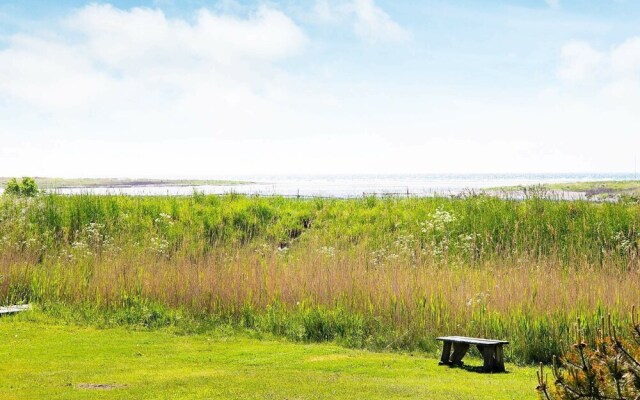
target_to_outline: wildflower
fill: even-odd
[[[171,215],[164,213],[160,213],[158,217],[154,219],[154,223],[161,225],[166,225],[170,226],[174,224],[173,223]]]
[[[327,246],[323,246],[317,251],[322,255],[331,258],[335,257],[335,251],[334,247]]]
[[[169,247],[169,242],[165,239],[155,236],[150,239],[151,249],[159,255],[166,255]]]

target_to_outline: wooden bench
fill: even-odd
[[[476,345],[482,355],[484,362],[482,370],[486,372],[505,372],[503,352],[503,345],[509,344],[508,341],[456,336],[437,337],[436,339],[443,342],[443,350],[439,365],[462,365],[462,359],[471,345]],[[450,352],[453,345],[453,353]]]
[[[5,315],[12,314],[28,310],[31,306],[27,304],[25,305],[16,305],[4,306],[0,307],[0,316]]]

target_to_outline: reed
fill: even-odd
[[[433,337],[445,334],[500,337],[511,340],[506,357],[515,362],[547,361],[560,352],[560,341],[567,338],[577,317],[589,324],[610,312],[619,324],[627,323],[624,312],[640,300],[639,275],[640,207],[622,203],[558,202],[534,197],[520,202],[476,195],[464,198],[368,198],[347,200],[266,198],[231,195],[219,197],[196,194],[187,197],[79,196],[46,195],[30,199],[4,197],[0,198],[0,298],[4,302],[34,301],[54,312],[70,312],[73,319],[104,324],[135,324],[153,326],[172,324],[188,329],[204,329],[212,324],[226,324],[303,341],[336,341],[352,347],[435,351]]]

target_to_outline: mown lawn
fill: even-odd
[[[137,331],[120,328],[101,329],[56,324],[20,317],[0,317],[0,398],[5,399],[227,399],[381,399],[404,398],[439,399],[535,399],[535,369],[507,365],[507,374],[484,374],[438,366],[436,359],[420,355],[381,353],[351,350],[329,344],[294,344],[284,341],[251,338],[245,335],[219,332],[205,335],[177,335],[169,330]],[[471,358],[467,363],[479,365],[482,361]]]

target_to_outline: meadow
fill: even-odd
[[[506,349],[506,360],[518,363],[547,362],[562,351],[577,317],[583,318],[588,337],[599,318],[610,313],[616,325],[628,325],[628,312],[640,299],[639,280],[640,206],[624,202],[599,204],[582,201],[560,202],[534,197],[519,201],[476,195],[464,197],[430,198],[290,199],[235,195],[211,196],[196,194],[183,197],[112,196],[43,194],[34,198],[0,197],[0,300],[3,304],[34,303],[45,314],[71,324],[104,327],[126,326],[144,330],[170,328],[182,334],[201,334],[224,327],[244,333],[263,334],[299,342],[330,342],[356,349],[436,353],[438,345],[434,337],[448,334],[502,338],[512,342]]]

